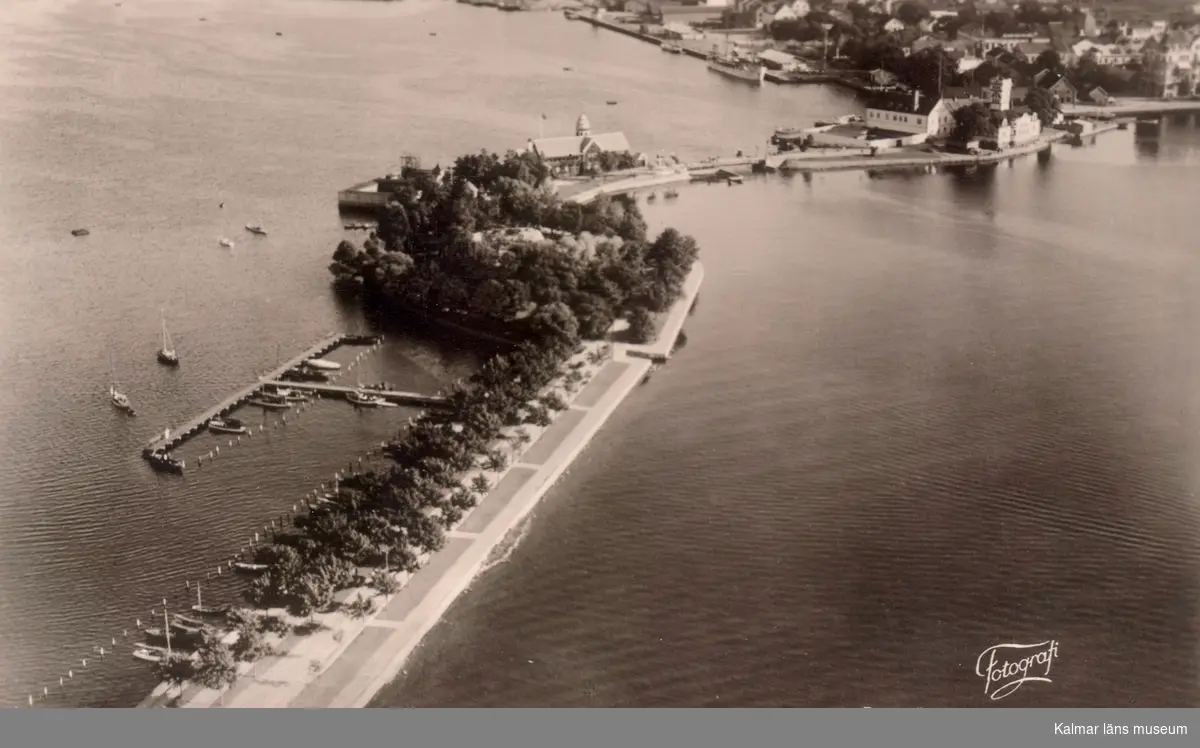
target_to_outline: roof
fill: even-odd
[[[940,100],[936,97],[922,96],[918,98],[908,94],[898,95],[881,95],[873,97],[867,102],[867,108],[883,111],[924,115],[929,114]],[[915,97],[917,105],[913,106]]]
[[[780,64],[792,64],[798,61],[795,56],[775,50],[769,49],[759,52],[757,55],[759,59]]]
[[[627,152],[631,150],[629,143],[624,134],[619,132],[597,134],[586,136],[566,136],[538,139],[533,141],[532,146],[542,158],[552,159],[580,156],[585,150],[593,146],[598,147],[601,151],[616,152]]]

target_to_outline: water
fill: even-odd
[[[1054,684],[1031,684],[1006,705],[1195,705],[1197,525],[1190,454],[1196,422],[1192,345],[1197,259],[1183,238],[1197,229],[1188,196],[1200,139],[1187,122],[1170,125],[1156,150],[1114,132],[1089,151],[1059,148],[1047,167],[1030,158],[970,177],[833,175],[684,190],[679,201],[646,208],[653,225],[677,224],[698,237],[709,274],[682,353],[618,412],[600,439],[540,508],[518,547],[455,605],[381,701],[389,705],[980,705],[983,687],[971,671],[980,650],[1002,641],[1061,641]],[[695,158],[755,149],[774,128],[851,111],[846,95],[820,88],[751,90],[645,45],[548,14],[508,14],[445,3],[127,1],[120,7],[22,2],[6,6],[1,51],[0,182],[1,435],[8,459],[0,463],[0,660],[5,704],[54,684],[48,705],[132,704],[149,686],[125,650],[97,669],[92,652],[167,596],[174,606],[190,600],[182,581],[202,577],[303,494],[398,427],[408,411],[360,413],[324,402],[186,478],[155,476],[136,454],[151,432],[189,416],[332,329],[366,329],[355,308],[331,295],[324,264],[341,233],[334,205],[335,190],[392,167],[406,151],[433,163],[471,149],[519,147],[529,137],[567,132],[583,111],[597,130],[622,129],[637,149]],[[363,359],[363,376],[432,391],[476,364],[470,343],[393,332],[383,352]],[[152,360],[162,306],[185,363],[172,373]],[[140,415],[125,421],[105,401],[110,356]],[[90,665],[60,694],[57,680],[85,656]],[[232,594],[225,577],[205,583],[206,597]],[[266,225],[269,238],[244,236],[243,223]]]

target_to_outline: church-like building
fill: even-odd
[[[587,116],[581,113],[576,124],[576,132],[574,136],[567,136],[544,138],[529,141],[528,149],[542,157],[558,174],[579,173],[588,169],[592,160],[601,153],[630,153],[631,149],[628,141],[622,132],[614,132],[593,134]]]

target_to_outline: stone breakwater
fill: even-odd
[[[185,688],[178,702],[182,707],[281,708],[357,708],[366,706],[378,691],[399,674],[407,658],[455,600],[483,570],[490,555],[530,513],[653,366],[649,357],[667,357],[704,282],[704,266],[696,261],[685,283],[683,295],[668,312],[657,342],[642,346],[611,344],[606,360],[594,356],[605,344],[589,343],[563,367],[583,363],[584,385],[569,391],[563,376],[547,386],[546,392],[558,392],[568,403],[568,409],[558,413],[548,428],[525,427],[534,439],[505,471],[474,470],[463,477],[466,481],[483,474],[494,488],[447,534],[445,547],[420,559],[422,568],[412,574],[399,574],[400,589],[391,597],[379,598],[376,613],[357,621],[340,611],[315,615],[320,627],[315,634],[272,639],[278,653],[252,665],[241,664],[239,681],[223,693],[197,686]],[[142,707],[166,706],[168,688],[160,685]],[[374,594],[362,587],[341,592],[338,601]],[[270,610],[295,624],[304,623],[280,610]],[[507,446],[502,437],[494,446]]]

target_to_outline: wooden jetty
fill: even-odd
[[[278,388],[293,390],[303,390],[324,394],[345,396],[358,391],[364,391],[398,403],[431,407],[444,406],[448,404],[447,398],[442,396],[392,390],[345,386],[319,383],[284,381],[268,381],[263,383]]]
[[[297,382],[278,383],[283,373],[312,358],[318,358],[345,344],[372,344],[379,341],[378,337],[338,333],[329,335],[251,384],[239,390],[211,408],[174,429],[159,434],[147,443],[142,453],[144,458],[153,463],[205,428],[210,419],[224,416],[245,403],[267,384],[276,384],[294,389],[298,388]]]

